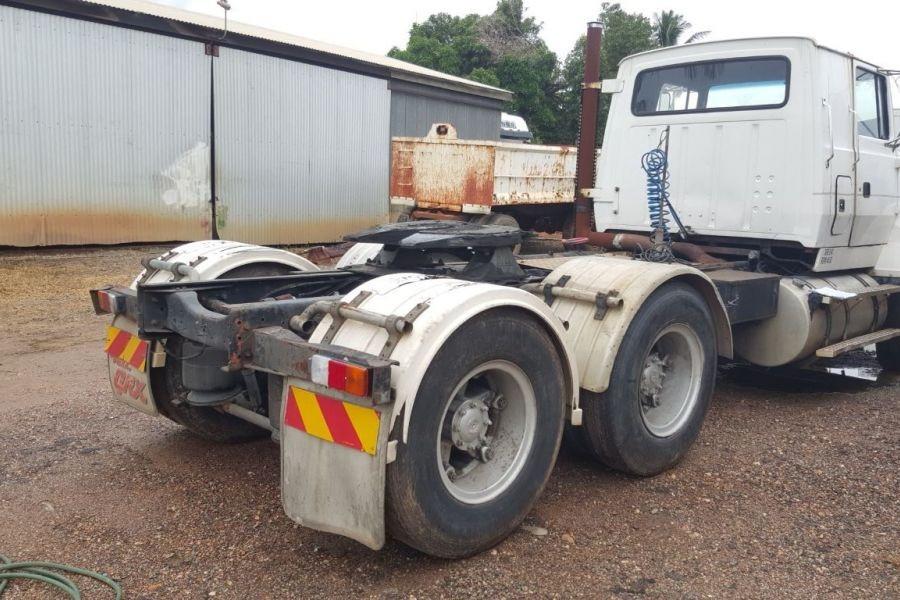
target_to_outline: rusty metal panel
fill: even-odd
[[[494,173],[493,205],[539,204],[572,202],[574,198],[576,154],[574,146],[546,146],[523,144],[508,144],[502,143],[497,145]]]
[[[203,239],[209,235],[208,199],[209,61],[199,43],[0,5],[0,241],[0,245],[20,246]]]
[[[385,80],[223,47],[215,61],[217,226],[221,238],[265,244],[291,244],[339,241],[345,234],[388,221],[388,206],[390,93]]]
[[[392,201],[414,201],[416,207],[461,212],[488,212],[492,203],[495,144],[490,142],[446,139],[393,138],[391,154],[391,174],[390,195]],[[485,207],[482,211],[477,207]]]
[[[570,146],[546,146],[457,139],[453,136],[434,136],[432,132],[424,138],[393,138],[392,145],[390,196],[393,203],[446,211],[476,213],[489,212],[491,206],[562,203],[573,203],[575,188],[574,182],[576,161],[575,148]]]

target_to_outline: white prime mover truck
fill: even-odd
[[[873,65],[797,37],[699,43],[648,52],[623,59],[616,79],[598,82],[599,28],[590,26],[582,111],[588,124],[600,91],[613,95],[598,174],[593,178],[594,127],[584,126],[580,145],[590,158],[579,164],[578,196],[573,204],[576,233],[595,246],[631,251],[631,257],[573,250],[550,255],[513,255],[524,234],[515,228],[445,221],[423,221],[386,225],[349,237],[357,243],[333,270],[322,270],[289,251],[222,241],[191,242],[148,262],[133,286],[91,290],[96,312],[114,315],[106,346],[114,396],[146,414],[166,416],[208,439],[230,442],[270,435],[280,443],[282,500],[286,515],[301,525],[350,537],[372,548],[382,548],[387,533],[428,554],[458,558],[490,548],[514,530],[536,502],[550,474],[564,435],[583,452],[624,473],[648,477],[675,466],[696,439],[711,399],[719,356],[765,366],[800,364],[875,343],[884,369],[900,371],[900,154],[886,74]]]

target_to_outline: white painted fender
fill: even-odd
[[[364,264],[369,260],[373,258],[381,251],[383,244],[375,243],[356,243],[342,256],[336,264],[334,269],[339,269],[350,266],[360,264]]]
[[[427,308],[414,321],[412,331],[401,338],[390,357],[399,363],[392,368],[392,382],[395,398],[391,419],[392,429],[398,416],[403,413],[402,440],[407,439],[411,411],[418,389],[427,369],[446,340],[462,325],[477,315],[493,308],[512,307],[531,314],[541,322],[557,347],[565,369],[566,395],[564,399],[572,412],[578,409],[577,384],[577,368],[575,358],[565,340],[565,331],[547,306],[533,295],[516,288],[408,273],[383,276],[366,282],[346,295],[344,300],[349,302],[362,292],[372,293],[358,307],[385,315],[406,315],[421,303],[427,303]],[[385,329],[356,321],[346,320],[330,343],[378,355],[381,351],[388,336]],[[311,342],[320,342],[333,320],[326,315],[311,337]]]
[[[623,300],[622,307],[608,309],[602,321],[595,318],[596,306],[592,303],[565,298],[555,298],[551,310],[567,327],[565,335],[576,356],[581,387],[593,392],[603,392],[608,388],[611,372],[620,346],[629,326],[646,299],[663,284],[676,279],[689,284],[701,293],[710,307],[715,322],[717,338],[716,342],[718,355],[732,358],[732,342],[731,331],[724,305],[713,282],[702,272],[686,265],[649,263],[620,257],[584,256],[565,262],[544,279],[544,284],[555,284],[564,276],[571,277],[564,287],[571,289],[608,293],[614,291]]]
[[[212,280],[233,269],[250,263],[272,263],[283,264],[301,271],[315,271],[319,268],[309,261],[288,251],[260,246],[221,240],[206,240],[181,245],[160,256],[164,260],[193,265],[197,272],[200,280]],[[166,283],[176,280],[176,275],[166,270],[155,270],[149,274],[143,269],[129,287],[136,289],[139,282],[155,284]],[[139,406],[134,407],[150,414],[157,414],[155,400],[148,376],[142,400],[149,408],[145,410]],[[116,317],[113,324],[132,333],[137,334],[137,324],[123,317]],[[117,364],[111,357],[108,361],[112,377]]]
[[[318,267],[307,259],[285,250],[225,240],[205,240],[181,245],[158,257],[166,261],[191,265],[197,271],[200,280],[213,280],[233,269],[252,263],[270,263],[281,264],[302,271],[318,271]],[[155,270],[148,275],[143,269],[130,286],[135,289],[139,282],[155,284],[166,283],[177,280],[173,273],[163,270]]]

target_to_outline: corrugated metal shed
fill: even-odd
[[[435,122],[455,122],[465,135],[483,139],[497,139],[501,106],[511,93],[387,58],[236,23],[222,40],[221,19],[137,0],[0,0],[0,167],[0,245],[35,245],[207,239],[214,235],[256,243],[287,244],[326,242],[388,218],[388,185],[391,135],[421,134]]]
[[[0,244],[19,246],[194,239],[208,236],[209,154],[200,152],[200,162],[191,159],[190,150],[209,143],[209,60],[195,43],[41,13],[0,6],[0,135]]]
[[[322,242],[341,240],[342,235],[388,220],[389,127],[390,93],[384,80],[222,47],[215,68],[217,187],[217,218],[219,235],[224,239],[259,240],[276,244],[288,244],[303,240]]]
[[[480,103],[473,99],[446,94],[429,93],[408,85],[401,85],[394,83],[391,87],[391,135],[397,137],[424,137],[434,123],[452,123],[461,138],[476,140],[498,140],[500,133],[500,107],[494,103]]]
[[[358,71],[370,66],[373,74],[469,93],[502,101],[509,101],[513,95],[508,91],[391,58],[234,21],[229,21],[227,35],[219,42],[223,45],[230,45],[247,50],[262,50],[312,62],[338,58],[348,60]],[[222,31],[223,22],[221,18],[143,0],[30,0],[26,1],[4,0],[9,3],[29,8],[55,11],[123,26],[130,26],[190,38],[205,40],[218,38]],[[257,45],[252,40],[269,43],[264,49]],[[171,27],[171,22],[176,22],[181,26]]]

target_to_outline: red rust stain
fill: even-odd
[[[200,216],[177,214],[170,215],[141,212],[117,212],[71,211],[59,210],[47,214],[19,213],[0,215],[0,245],[27,247],[48,245],[81,244],[106,244],[138,242],[175,241],[205,239],[209,237],[209,230]]]
[[[140,242],[187,241],[209,239],[209,217],[193,215],[158,215],[142,213],[59,212],[47,215],[27,214],[0,215],[0,246],[14,246],[25,247],[51,245],[108,244]],[[235,218],[219,231],[220,238],[262,244],[301,244],[340,241],[343,236],[388,221],[388,202],[385,198],[383,215],[363,217],[338,217],[308,221],[302,213],[292,216],[261,218],[252,223],[235,223]]]

